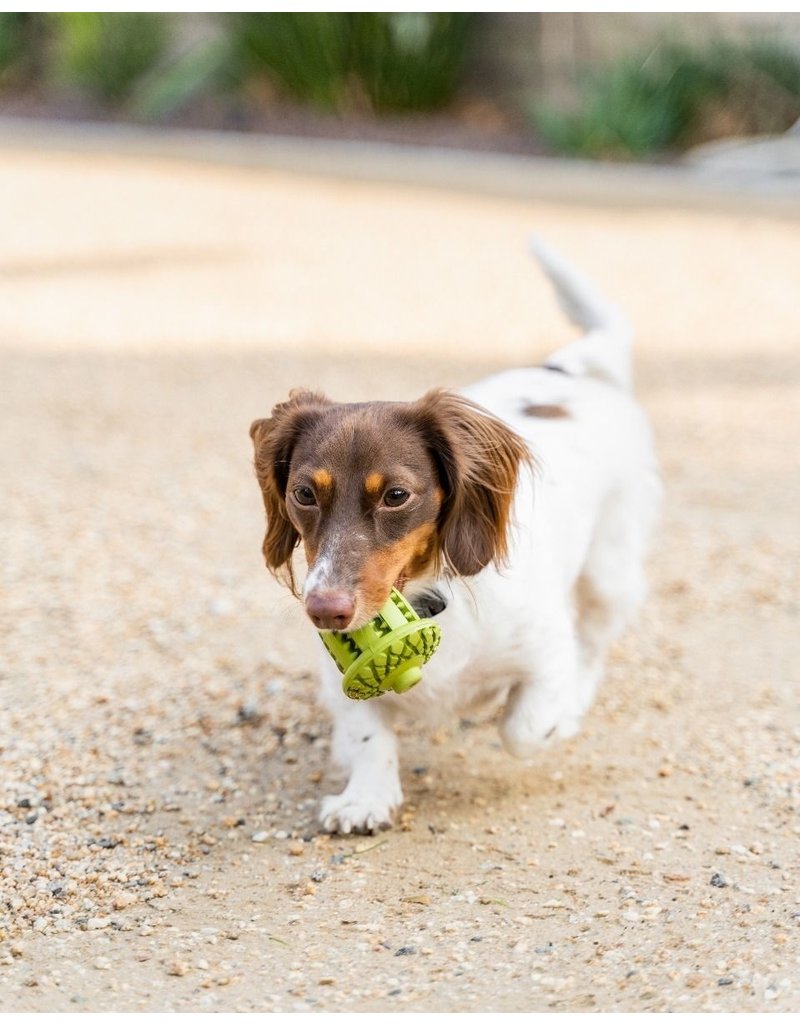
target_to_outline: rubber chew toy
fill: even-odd
[[[378,614],[366,625],[352,632],[325,631],[320,633],[321,639],[343,675],[342,688],[347,697],[358,700],[369,699],[389,690],[402,693],[416,685],[422,678],[422,666],[433,656],[441,640],[441,628],[430,619],[421,619],[399,591],[393,589],[389,598]]]

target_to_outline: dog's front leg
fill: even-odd
[[[323,668],[322,688],[324,700],[333,714],[332,754],[335,762],[349,770],[349,778],[343,793],[323,798],[319,819],[324,829],[331,832],[373,832],[391,825],[394,812],[403,799],[399,776],[397,748],[397,739],[378,698],[364,701],[354,701],[345,696],[341,689],[341,676],[329,661]]]

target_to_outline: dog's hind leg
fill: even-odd
[[[535,641],[530,647],[527,674],[510,691],[500,728],[500,735],[506,749],[517,758],[532,757],[538,749],[553,738],[567,738],[578,732],[582,710],[578,692],[579,668],[579,649],[571,610],[565,605],[559,608],[557,603],[549,605],[546,615],[538,615]]]
[[[657,480],[655,476],[624,492],[618,492],[609,499],[602,513],[581,574],[576,584],[574,593],[580,664],[579,691],[582,713],[589,707],[602,678],[609,649],[634,618],[647,593],[647,583],[644,570],[644,559],[660,494]]]

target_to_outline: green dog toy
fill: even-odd
[[[366,625],[352,632],[325,631],[320,633],[321,639],[343,675],[342,687],[345,694],[352,699],[361,700],[371,698],[389,690],[402,693],[416,685],[422,678],[422,666],[433,656],[441,641],[441,628],[430,619],[421,619],[399,591],[393,589],[388,600],[377,615]]]

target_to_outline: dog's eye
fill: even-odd
[[[308,487],[302,486],[294,489],[293,494],[296,501],[303,506],[312,506],[316,505],[316,498],[314,492]]]
[[[409,492],[401,488],[397,487],[388,490],[385,494],[383,500],[384,504],[389,507],[398,507],[403,505],[408,500],[410,496]]]

